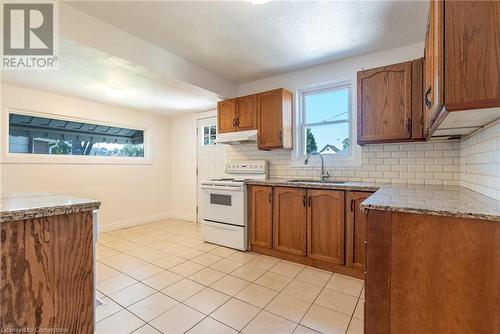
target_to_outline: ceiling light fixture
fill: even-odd
[[[126,94],[125,91],[117,87],[107,87],[107,89],[106,90],[108,95],[114,98],[121,98],[125,97]]]
[[[248,0],[251,4],[258,5],[264,4],[270,1],[271,0]]]

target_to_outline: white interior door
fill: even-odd
[[[200,182],[204,180],[209,180],[215,178],[220,178],[225,176],[226,146],[222,144],[215,144],[214,141],[216,139],[218,134],[216,117],[210,117],[197,120],[197,139],[198,143],[197,154],[197,187],[198,208],[200,201]],[[197,220],[200,222],[200,218],[198,214]]]

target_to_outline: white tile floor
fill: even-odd
[[[198,333],[202,334],[225,333],[285,334],[290,333],[363,333],[364,281],[253,253],[246,253],[202,242],[199,224],[176,220],[169,220],[100,234],[97,249],[97,284],[98,294],[104,302],[97,310],[96,333],[148,333]]]

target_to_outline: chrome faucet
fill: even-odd
[[[329,173],[324,171],[324,160],[323,155],[319,152],[315,151],[308,154],[305,159],[304,162],[305,165],[308,165],[309,159],[311,155],[319,155],[321,159],[321,182],[324,182],[326,178],[329,178]]]

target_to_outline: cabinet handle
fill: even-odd
[[[269,193],[269,203],[273,202],[272,201],[272,193]]]
[[[353,213],[354,210],[354,199],[351,199],[350,208]]]
[[[308,202],[309,207],[311,207],[312,203],[312,197],[310,196],[309,195]]]
[[[281,143],[283,139],[282,131],[280,131],[279,134],[279,139]]]
[[[412,127],[412,123],[411,119],[408,119],[407,124],[407,130],[410,134],[411,132]]]
[[[429,101],[429,96],[432,90],[432,89],[431,85],[426,92],[425,94],[425,98],[424,101],[426,105],[428,108],[429,110],[432,106],[432,104],[430,100]]]
[[[307,199],[305,195],[303,198],[303,203],[304,207],[307,207]]]
[[[240,123],[239,118],[238,116],[235,121],[236,121],[236,126],[239,126]]]
[[[232,121],[233,127],[236,127],[236,120],[237,119],[233,118],[233,123]]]

